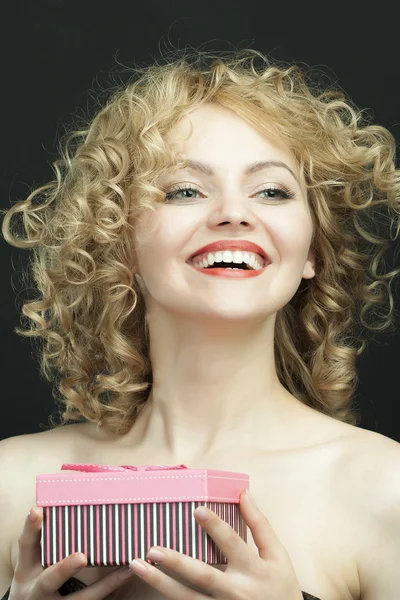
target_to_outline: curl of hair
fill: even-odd
[[[156,180],[165,169],[177,168],[184,163],[165,142],[165,135],[185,114],[204,103],[213,103],[230,109],[262,133],[285,144],[291,150],[305,179],[314,228],[312,246],[317,257],[315,278],[302,281],[292,300],[277,313],[275,336],[276,369],[281,383],[299,400],[341,421],[357,424],[360,416],[351,402],[358,382],[355,361],[367,345],[357,327],[380,332],[393,326],[395,314],[391,284],[400,269],[377,273],[389,240],[373,230],[376,224],[387,219],[391,240],[399,235],[400,176],[395,167],[395,141],[388,129],[372,124],[338,89],[321,89],[308,70],[271,61],[255,49],[220,53],[185,50],[162,63],[135,69],[129,83],[113,91],[108,101],[82,129],[73,131],[59,141],[61,158],[52,164],[56,178],[4,212],[2,231],[7,242],[18,248],[33,248],[32,274],[40,296],[24,304],[22,312],[28,320],[28,329],[14,328],[19,335],[42,339],[40,361],[42,376],[55,383],[52,394],[62,407],[60,425],[81,419],[99,424],[108,432],[120,436],[129,430],[149,394],[152,380],[144,299],[132,273],[134,265],[132,239],[136,220],[145,210],[154,210],[166,198]],[[26,238],[11,232],[10,221],[14,214],[22,213]],[[379,308],[387,306],[386,314],[379,314]]]

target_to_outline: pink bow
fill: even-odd
[[[87,472],[107,472],[142,471],[165,470],[174,470],[187,469],[188,467],[182,464],[174,466],[145,466],[147,465],[139,466],[124,465],[122,466],[111,466],[96,464],[85,464],[77,463],[75,464],[63,464],[60,470],[71,470]]]

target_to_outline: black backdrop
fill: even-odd
[[[377,123],[386,127],[400,140],[400,97],[396,3],[384,2],[374,3],[372,14],[362,2],[326,3],[249,1],[236,4],[231,1],[172,2],[165,0],[138,2],[134,0],[26,0],[12,3],[11,14],[2,9],[1,39],[6,42],[1,61],[1,108],[2,122],[0,207],[5,208],[28,195],[30,190],[54,177],[50,164],[56,157],[57,140],[75,115],[92,114],[101,90],[115,84],[108,73],[114,70],[123,71],[123,66],[147,64],[159,55],[159,49],[180,48],[188,45],[213,50],[251,47],[270,54],[272,58],[317,67],[334,79],[360,107],[369,109]],[[50,384],[41,379],[32,344],[12,331],[18,325],[21,306],[30,291],[23,288],[17,273],[27,266],[29,252],[10,247],[1,237],[0,246],[1,283],[0,348],[2,388],[1,399],[0,438],[39,431],[47,426],[49,414],[56,410]],[[360,380],[355,399],[362,406],[362,426],[400,441],[398,365],[400,345],[400,325],[394,333],[376,336],[358,362]],[[398,265],[393,243],[387,255],[387,266]],[[396,310],[400,309],[399,285],[394,289]]]

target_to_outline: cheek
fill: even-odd
[[[312,238],[312,225],[311,216],[303,211],[294,211],[293,215],[282,215],[282,218],[278,218],[269,224],[269,229],[273,244],[278,253],[281,260],[291,260],[297,263],[303,263],[307,256]]]
[[[179,261],[186,260],[185,249],[189,256],[191,246],[190,245],[191,241],[198,230],[201,220],[196,212],[187,208],[186,209],[176,206],[160,206],[159,210],[148,221],[146,225],[146,231],[151,230],[152,234],[148,236],[145,243],[148,252],[154,255],[157,254],[161,262]]]
[[[133,239],[133,243],[137,262],[139,270],[146,271],[149,263],[151,264],[154,260],[154,255],[158,245],[156,242],[157,240],[162,243],[161,222],[157,213],[153,213],[151,210],[141,215],[136,224]]]
[[[178,260],[185,242],[181,229],[185,231],[177,219],[163,219],[162,214],[151,215],[141,227],[137,229],[135,237],[136,251],[138,266],[145,279],[155,276],[159,279],[162,274],[170,270],[174,259]]]

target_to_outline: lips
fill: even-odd
[[[203,253],[212,252],[222,251],[227,250],[235,250],[246,251],[256,253],[260,255],[264,260],[266,265],[270,263],[270,259],[262,248],[256,244],[247,240],[220,240],[209,244],[197,250],[189,257],[187,262],[191,262],[195,257]]]

